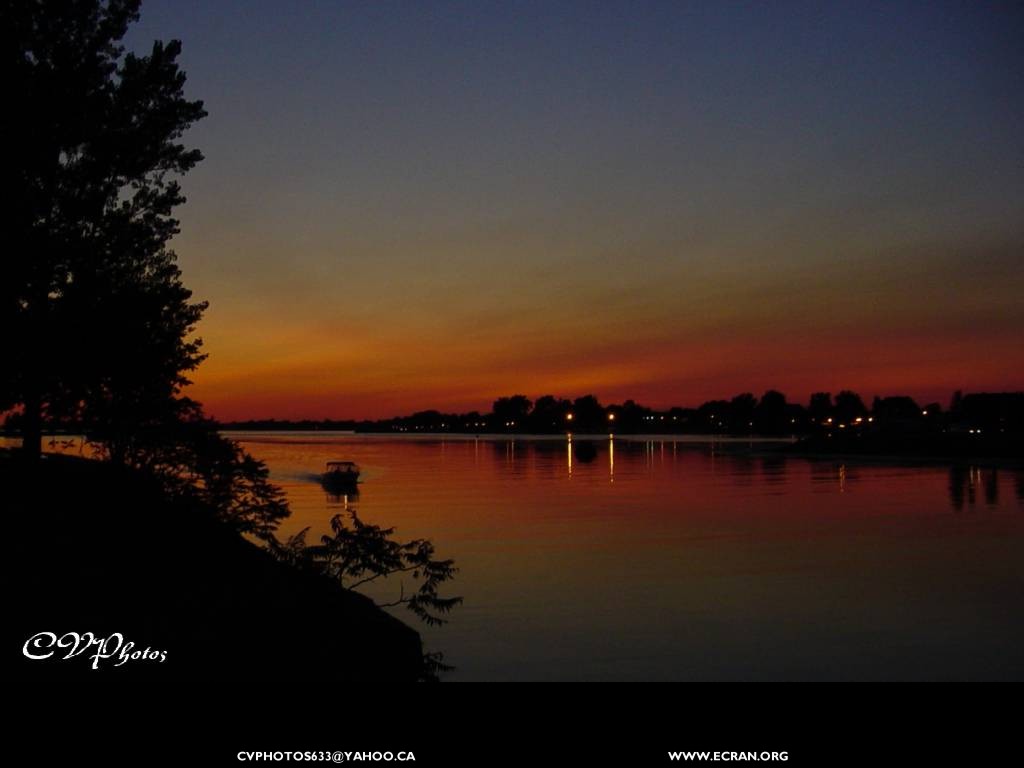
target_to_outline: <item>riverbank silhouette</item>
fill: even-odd
[[[0,452],[0,482],[6,487],[8,519],[14,526],[14,540],[20,542],[14,561],[14,632],[20,646],[38,633],[91,632],[102,638],[119,632],[140,650],[146,647],[166,651],[165,661],[136,660],[116,667],[113,660],[92,668],[87,658],[30,660],[20,653],[16,673],[21,678],[137,678],[169,680],[356,681],[415,681],[426,674],[420,634],[361,595],[345,589],[329,578],[280,563],[267,550],[248,541],[199,504],[172,499],[147,476],[106,462],[51,455],[34,464],[21,460],[15,452]]]
[[[790,451],[808,454],[852,454],[876,456],[1024,458],[1024,392],[954,394],[947,409],[936,403],[921,405],[908,396],[875,397],[869,408],[857,393],[844,389],[834,397],[824,392],[812,395],[807,406],[789,402],[783,394],[770,389],[759,399],[748,393],[725,399],[709,401],[696,408],[653,409],[629,400],[621,404],[602,405],[592,394],[573,400],[545,396],[533,401],[521,395],[497,399],[490,412],[444,413],[432,409],[407,416],[378,420],[255,420],[226,422],[218,425],[226,431],[345,431],[357,433],[499,435],[676,434],[681,435],[782,437],[799,441]]]

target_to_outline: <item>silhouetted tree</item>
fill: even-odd
[[[697,413],[696,409],[677,407],[673,407],[665,414],[661,414],[675,427],[683,429],[689,426]],[[648,415],[654,415],[653,413]]]
[[[119,441],[129,426],[172,418],[186,374],[202,360],[198,340],[187,340],[205,305],[190,302],[191,295],[181,284],[174,254],[165,246],[178,229],[172,209],[184,200],[175,177],[188,171],[202,156],[179,142],[182,133],[205,114],[201,103],[183,97],[184,75],[176,64],[181,44],[155,42],[147,56],[126,55],[120,41],[138,14],[139,0],[71,0],[62,3],[10,2],[3,6],[2,45],[7,120],[3,120],[6,148],[4,231],[7,242],[4,280],[0,281],[0,326],[10,363],[0,370],[0,409],[21,406],[24,453],[38,457],[43,418],[85,416],[112,437],[112,456],[120,456]]]
[[[184,470],[192,492],[213,509],[221,519],[243,534],[249,535],[268,543],[274,541],[274,534],[280,522],[290,514],[284,493],[280,488],[269,481],[269,471],[266,465],[243,450],[236,442],[223,437],[213,430],[200,428],[195,431],[191,440],[183,445],[192,452]]]
[[[961,414],[963,395],[962,390],[956,390],[952,395],[949,409],[951,417],[959,418]]]
[[[922,415],[920,406],[909,396],[892,396],[881,398],[876,396],[873,401],[871,412],[874,417],[884,425],[889,425],[894,422],[900,421],[905,422],[918,420]]]
[[[493,413],[500,425],[514,422],[518,425],[522,425],[529,413],[532,404],[529,398],[523,395],[518,394],[510,397],[501,397],[493,403]]]
[[[633,399],[628,399],[620,406],[610,406],[608,410],[616,414],[615,427],[616,431],[629,432],[641,431],[647,425],[645,421],[646,417],[652,414],[651,409],[637,404]]]
[[[757,403],[756,397],[750,393],[743,393],[732,398],[729,405],[730,429],[735,432],[748,432],[752,429],[755,410]]]
[[[453,560],[435,560],[433,543],[422,538],[403,543],[393,539],[394,528],[383,528],[362,522],[354,510],[350,510],[347,516],[335,515],[331,521],[332,534],[322,536],[320,545],[306,545],[307,527],[284,542],[272,545],[272,551],[280,558],[300,567],[311,567],[336,579],[347,589],[356,590],[371,582],[393,576],[407,574],[419,585],[407,595],[403,582],[399,586],[399,594],[394,600],[378,603],[381,608],[404,605],[428,625],[446,624],[445,615],[462,602],[462,597],[441,597],[438,592],[440,586],[454,577],[457,571]]]
[[[855,392],[848,390],[842,390],[836,396],[834,410],[835,418],[840,422],[847,423],[851,422],[857,417],[866,417],[868,412],[860,396]]]
[[[570,412],[572,406],[571,402],[551,395],[545,395],[536,399],[530,415],[530,424],[535,431],[543,432],[566,429],[566,414]]]
[[[788,411],[786,398],[782,393],[775,390],[769,390],[763,395],[755,409],[754,418],[757,430],[766,434],[778,433],[786,429],[789,423]]]
[[[606,422],[605,410],[595,395],[589,394],[578,398],[573,401],[572,411],[573,417],[572,425],[574,430],[600,430],[605,428]]]
[[[198,404],[185,398],[179,398],[174,416],[154,424],[143,424],[125,441],[99,443],[100,452],[109,458],[112,450],[121,451],[119,463],[140,471],[159,482],[167,495],[194,498],[239,532],[270,542],[280,522],[290,514],[283,491],[270,482],[267,465],[245,452],[236,442],[219,434],[216,424],[205,417]]]
[[[819,392],[811,395],[807,412],[810,419],[819,425],[832,415],[833,409],[831,394],[827,392]]]
[[[704,403],[697,409],[698,424],[703,428],[713,432],[729,431],[729,419],[730,405],[728,401],[722,400],[712,400]]]
[[[959,404],[957,419],[963,422],[965,426],[985,429],[986,434],[999,433],[1024,434],[1024,392],[1004,392],[1002,393],[975,393],[964,396]]]

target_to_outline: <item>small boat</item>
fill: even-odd
[[[352,461],[328,461],[326,465],[326,470],[320,480],[322,486],[327,493],[333,496],[357,494],[357,484],[360,473],[359,466]]]

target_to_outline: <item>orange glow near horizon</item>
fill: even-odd
[[[824,236],[807,231],[799,241],[721,233],[722,244],[638,243],[619,254],[604,256],[598,225],[564,254],[540,232],[506,235],[511,243],[495,244],[482,235],[469,244],[454,236],[426,246],[406,237],[377,248],[336,246],[345,256],[293,257],[284,245],[269,249],[251,231],[232,232],[238,252],[262,254],[250,264],[214,250],[199,227],[179,237],[185,279],[211,306],[199,329],[211,356],[196,373],[191,393],[218,419],[377,419],[433,408],[446,412],[487,411],[495,398],[516,393],[573,397],[592,393],[606,403],[632,399],[650,407],[695,406],[706,400],[778,388],[792,401],[805,403],[812,392],[853,389],[866,398],[906,393],[921,402],[947,403],[952,392],[1024,390],[1024,302],[1020,302],[1022,234],[966,237],[935,232],[913,238],[894,232],[847,239],[825,251]],[[422,252],[429,269],[408,264],[409,254]]]
[[[852,389],[864,396],[908,394],[923,402],[947,402],[952,391],[1024,390],[1023,304],[1019,292],[1020,253],[1024,239],[878,249],[870,243],[848,242],[836,259],[809,261],[818,241],[780,257],[780,244],[749,242],[729,258],[714,249],[685,251],[682,259],[661,246],[640,257],[585,265],[592,244],[576,260],[553,265],[542,259],[525,260],[495,278],[493,271],[504,255],[459,260],[424,273],[400,267],[401,255],[414,244],[398,244],[389,260],[368,258],[362,271],[360,253],[299,268],[294,260],[268,258],[250,270],[210,249],[201,232],[180,236],[184,279],[211,305],[199,329],[211,357],[195,373],[190,393],[218,419],[385,418],[430,408],[446,411],[488,410],[495,397],[517,393],[571,397],[592,393],[607,403],[631,398],[651,407],[694,406],[706,400],[775,388],[801,403],[813,392]]]
[[[757,395],[772,387],[785,393],[791,401],[806,403],[811,392],[853,389],[867,399],[875,395],[910,394],[923,403],[935,401],[945,404],[954,390],[977,391],[1021,389],[1024,360],[1017,337],[1010,334],[965,333],[934,340],[924,334],[878,328],[872,333],[785,330],[777,340],[706,331],[706,341],[661,333],[651,339],[649,326],[639,322],[635,334],[586,333],[571,327],[564,338],[550,330],[546,340],[525,332],[526,319],[504,339],[497,331],[489,343],[472,334],[401,333],[401,329],[370,331],[333,341],[331,333],[262,333],[252,327],[245,335],[221,337],[213,326],[205,336],[211,357],[198,372],[189,393],[204,403],[210,414],[222,420],[260,419],[384,418],[432,408],[444,411],[488,411],[494,398],[522,392],[533,398],[548,393],[571,398],[592,392],[607,404],[631,398],[650,407],[695,406],[704,401],[750,391]],[[628,317],[622,318],[623,329],[631,327]]]
[[[580,14],[557,5],[499,12],[474,3],[456,13],[432,7],[384,13],[374,4],[322,3],[300,15],[278,7],[240,15],[209,2],[184,15],[171,0],[152,0],[129,42],[148,49],[153,39],[181,38],[189,90],[210,112],[186,137],[205,157],[182,181],[181,231],[173,240],[187,286],[211,305],[198,330],[210,354],[189,391],[217,419],[385,418],[425,409],[486,411],[499,395],[595,395],[606,404],[631,399],[658,408],[775,389],[804,404],[811,392],[852,389],[864,396],[901,394],[945,405],[953,391],[1024,390],[1024,166],[1017,15],[980,4],[881,4],[869,13],[849,3],[815,13],[782,4],[709,3],[697,13],[684,2]]]

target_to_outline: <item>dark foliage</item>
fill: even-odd
[[[492,411],[496,420],[513,427],[516,422],[524,423],[531,410],[532,403],[530,399],[523,395],[514,395],[510,397],[500,398],[494,402]]]
[[[130,663],[114,668],[112,660],[93,671],[85,655],[71,661],[29,662],[16,652],[12,657],[14,677],[37,683],[42,679],[137,679],[198,683],[250,682],[367,681],[411,681],[440,672],[424,659],[418,633],[359,595],[318,574],[300,571],[275,560],[265,548],[246,540],[198,498],[165,494],[161,483],[145,473],[108,462],[56,456],[31,464],[0,450],[0,484],[5,490],[5,511],[12,517],[12,540],[22,543],[11,554],[10,568],[18,583],[9,596],[8,632],[20,642],[43,629],[91,631],[103,636],[117,631],[142,648],[150,646],[168,651],[165,664]]]
[[[426,539],[415,539],[404,543],[393,539],[394,528],[384,528],[363,522],[353,509],[346,515],[335,515],[331,521],[332,534],[322,536],[320,545],[306,544],[307,527],[283,543],[275,543],[271,548],[280,559],[302,568],[311,568],[331,576],[347,589],[354,590],[380,579],[408,574],[418,585],[412,592],[406,593],[404,581],[400,581],[398,596],[393,600],[377,604],[381,607],[405,606],[430,626],[446,623],[445,615],[462,602],[462,597],[441,597],[439,587],[458,573],[453,560],[438,560],[434,558],[434,545]]]
[[[0,282],[0,327],[9,362],[0,371],[0,409],[19,408],[25,453],[38,456],[43,421],[72,419],[90,426],[115,460],[122,458],[124,442],[139,424],[172,421],[183,406],[177,399],[189,373],[203,360],[199,340],[191,337],[205,304],[192,302],[167,244],[179,227],[172,210],[184,200],[177,178],[193,167],[202,156],[179,141],[187,128],[205,115],[201,102],[184,98],[185,77],[177,63],[181,44],[155,42],[147,56],[127,55],[120,43],[130,23],[138,17],[139,0],[71,0],[63,3],[5,3],[0,24],[7,118],[3,122],[6,146],[18,149],[5,153],[5,279]]]
[[[207,304],[192,301],[168,243],[179,230],[173,210],[185,200],[178,179],[201,161],[201,154],[180,141],[186,129],[206,115],[201,102],[184,97],[185,74],[179,69],[180,42],[154,42],[146,56],[126,52],[120,42],[138,16],[139,0],[68,0],[64,2],[17,2],[0,5],[0,57],[5,87],[5,138],[4,279],[0,281],[0,344],[8,357],[0,370],[0,411],[22,435],[21,462],[33,472],[47,473],[54,462],[40,462],[42,428],[72,428],[96,446],[109,476],[146,484],[144,498],[159,499],[164,510],[183,509],[213,518],[203,532],[246,560],[256,561],[242,536],[258,540],[281,552],[274,532],[289,511],[282,491],[270,482],[267,467],[220,434],[198,404],[182,394],[191,373],[205,357],[195,330]],[[322,544],[321,569],[341,582],[364,574],[361,584],[385,572],[408,572],[421,583],[414,595],[397,599],[432,624],[461,600],[440,598],[436,587],[456,573],[452,561],[435,561],[431,543],[421,539],[403,545],[390,540],[391,530],[364,525],[353,516],[352,529],[334,520],[335,536]],[[438,655],[426,665],[432,674],[445,668]],[[180,556],[178,541],[168,533],[167,548]],[[252,595],[235,590],[239,600]],[[193,549],[208,542],[188,542]]]

